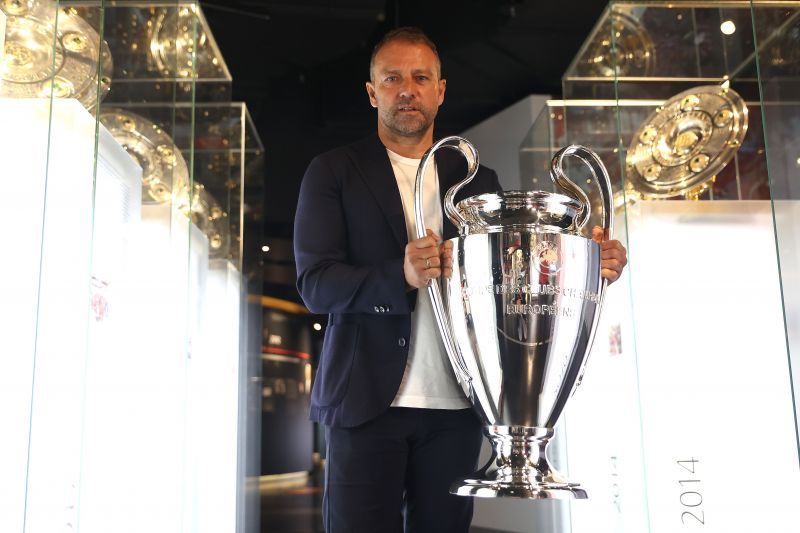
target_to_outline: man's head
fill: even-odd
[[[404,137],[421,137],[430,132],[439,107],[443,101],[446,83],[441,77],[441,67],[435,44],[418,28],[400,28],[388,33],[375,47],[370,64],[370,80],[366,85],[371,104],[378,109],[379,123],[379,132],[383,131],[395,136]]]
[[[382,39],[374,46],[370,60],[370,79],[374,84],[375,80],[374,70],[376,57],[381,49],[386,45],[392,42],[399,41],[411,44],[423,45],[429,48],[434,55],[436,60],[436,69],[437,79],[441,79],[441,64],[436,45],[421,29],[414,27],[401,27],[393,30],[384,35]]]

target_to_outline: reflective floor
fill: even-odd
[[[305,486],[262,489],[261,494],[261,501],[260,520],[262,533],[324,533],[321,511],[322,497],[322,472],[312,474]]]
[[[261,494],[261,533],[324,533],[321,511],[322,497],[322,472],[311,475],[305,486],[262,489]],[[469,533],[505,533],[500,530],[472,527]]]

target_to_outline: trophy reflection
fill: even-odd
[[[484,468],[450,486],[453,495],[547,499],[587,498],[586,492],[576,483],[568,481],[550,465],[545,451],[560,415],[581,377],[597,326],[606,283],[600,275],[600,244],[580,235],[591,211],[587,195],[562,172],[563,158],[573,155],[586,164],[597,182],[603,205],[602,225],[609,237],[613,230],[613,209],[610,183],[606,169],[594,152],[575,144],[559,151],[552,160],[551,178],[567,195],[536,191],[512,191],[474,196],[453,205],[455,195],[478,171],[478,154],[473,145],[461,137],[448,137],[435,143],[422,158],[416,178],[415,211],[418,237],[426,235],[420,197],[426,168],[439,148],[457,149],[468,161],[468,176],[446,193],[444,211],[460,232],[453,242],[453,273],[431,284],[429,289],[439,329],[456,377],[484,425],[492,446],[492,458]]]

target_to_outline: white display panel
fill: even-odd
[[[0,264],[0,381],[0,430],[4,436],[0,442],[0,531],[21,531],[24,520],[24,508],[30,424],[30,408],[32,391],[39,285],[40,242],[42,235],[45,191],[46,159],[42,157],[42,146],[46,146],[49,105],[42,109],[42,101],[15,101],[0,99],[0,116],[18,124],[29,124],[24,132],[8,128],[0,128],[0,163],[2,167],[0,183],[5,191],[15,190],[19,199],[7,202],[8,219],[14,221],[14,230],[6,233],[7,250],[15,252],[4,256]]]
[[[631,269],[644,450],[651,533],[697,530],[711,533],[796,532],[800,514],[796,499],[800,486],[789,373],[771,207],[768,201],[641,202],[629,210]]]
[[[0,128],[0,153],[4,189],[16,192],[10,203],[14,225],[9,232],[13,261],[5,261],[0,269],[3,297],[0,306],[4,330],[0,338],[0,389],[2,393],[0,419],[3,429],[0,487],[0,531],[29,531],[54,531],[77,526],[82,456],[87,358],[92,356],[92,325],[106,317],[108,299],[119,279],[118,263],[125,232],[134,215],[130,205],[138,206],[141,171],[106,131],[100,129],[95,160],[96,122],[78,101],[22,100],[0,100],[0,116],[17,128]],[[97,294],[93,280],[103,280],[103,294]],[[107,205],[106,209],[95,209],[95,203]]]
[[[84,464],[84,483],[81,506],[81,531],[90,533],[151,531],[158,532],[189,531],[187,488],[192,481],[188,458],[188,381],[190,358],[190,323],[197,301],[190,302],[189,295],[198,293],[200,269],[198,260],[207,262],[205,239],[183,214],[168,205],[142,206],[141,222],[132,234],[130,254],[125,264],[125,281],[121,297],[125,302],[117,316],[124,327],[118,332],[115,348],[92,367],[91,416],[87,422],[87,456],[91,459]]]
[[[238,483],[237,470],[239,399],[240,335],[241,275],[228,260],[211,260],[204,290],[199,348],[194,351],[191,363],[190,388],[192,412],[189,437],[192,445],[191,469],[195,480],[192,489],[192,532],[236,531],[236,512]]]
[[[768,201],[663,202],[649,201],[627,207],[629,266],[625,274],[608,292],[583,383],[568,405],[561,434],[566,441],[569,476],[589,490],[589,500],[571,502],[570,524],[560,530],[579,533],[704,531],[709,533],[796,532],[800,511],[794,502],[800,485],[789,367],[775,243],[772,206]],[[792,216],[792,205],[776,206],[778,219]],[[798,316],[798,309],[787,308],[789,322]]]
[[[778,241],[785,314],[787,333],[795,390],[795,407],[796,417],[800,412],[800,395],[798,389],[800,385],[800,200],[775,200],[773,204],[776,230],[778,234]],[[800,435],[798,435],[798,446],[800,446]],[[800,180],[795,181],[800,185]]]

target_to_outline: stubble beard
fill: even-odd
[[[418,108],[418,112],[405,116],[398,110],[397,106],[387,110],[381,110],[379,113],[381,121],[387,129],[399,136],[406,137],[417,137],[425,133],[431,126],[436,115],[435,111],[422,108]]]

